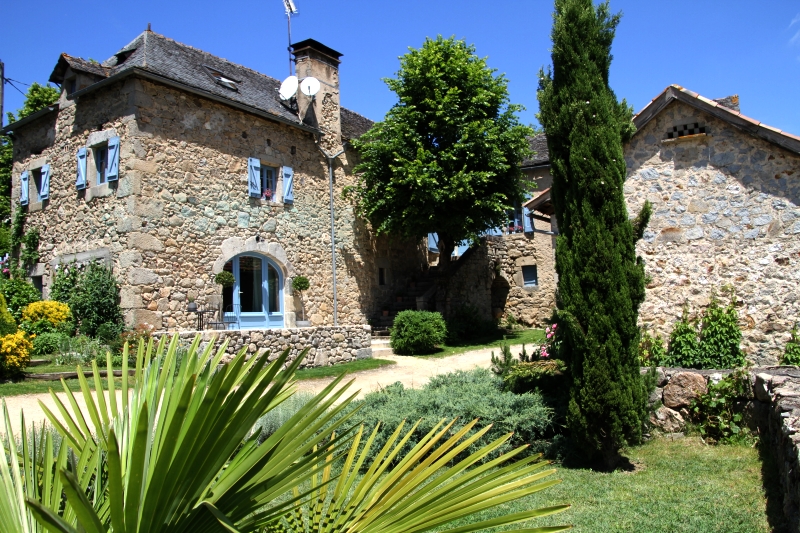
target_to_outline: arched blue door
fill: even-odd
[[[282,291],[283,283],[281,272],[273,262],[265,257],[254,255],[239,255],[227,262],[223,269],[232,272],[235,281],[233,286],[223,289],[223,304],[226,323],[233,329],[284,328]]]

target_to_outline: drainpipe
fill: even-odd
[[[335,219],[334,196],[333,182],[334,170],[333,171],[334,160],[345,152],[348,143],[344,143],[343,147],[340,151],[333,155],[328,154],[321,146],[318,137],[317,144],[318,148],[327,159],[329,168],[329,183],[330,205],[330,220],[331,242],[332,267],[333,285],[333,308],[334,326],[338,326],[338,311],[336,267],[335,234]]]

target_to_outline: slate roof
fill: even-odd
[[[549,163],[549,153],[546,135],[542,133],[528,138],[530,149],[535,153],[529,158],[522,161],[522,168],[537,166]]]
[[[724,121],[741,130],[791,151],[800,154],[800,137],[770,126],[742,114],[738,108],[738,97],[718,100],[712,100],[675,84],[668,87],[641,110],[632,120],[639,131],[675,99]],[[727,108],[724,104],[735,106],[735,108]]]
[[[306,129],[311,129],[306,125],[302,124],[296,113],[281,103],[278,94],[280,84],[279,80],[151,31],[145,31],[100,65],[64,54],[60,58],[50,80],[63,83],[63,75],[67,65],[77,70],[108,78],[131,74],[136,71],[154,75],[155,79],[162,78],[215,97],[248,107],[275,117],[281,121]],[[352,111],[341,108],[342,135],[349,139],[360,136],[370,128],[373,122]],[[221,84],[214,76],[213,70],[234,82],[235,89]],[[76,95],[96,89],[97,84],[79,91]]]

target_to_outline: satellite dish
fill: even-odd
[[[307,96],[312,97],[320,90],[320,81],[313,77],[305,77],[300,84],[300,88],[301,92]]]
[[[285,101],[289,100],[294,97],[297,91],[298,87],[298,78],[295,76],[290,76],[282,82],[279,93],[281,100]]]

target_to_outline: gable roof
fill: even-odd
[[[101,79],[97,82],[68,96],[69,100],[74,99],[130,75],[136,75],[185,90],[263,116],[283,122],[307,131],[318,133],[317,129],[302,123],[295,111],[282,104],[278,95],[280,81],[243,66],[190,46],[183,44],[151,31],[145,31],[101,64],[88,61],[66,54],[62,54],[49,80],[62,84],[67,68],[92,74]],[[342,135],[348,140],[364,134],[372,125],[372,121],[352,111],[341,107]]]
[[[741,114],[740,110],[724,106],[725,100],[717,101],[704,97],[694,92],[677,85],[670,85],[660,94],[648,104],[632,120],[639,131],[673,101],[677,100],[726,122],[739,129],[795,153],[800,154],[800,137],[788,133]]]

